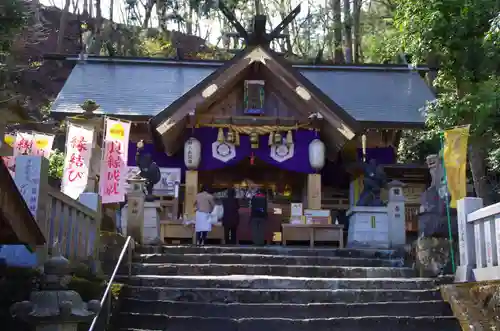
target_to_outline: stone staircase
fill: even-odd
[[[403,262],[393,251],[338,249],[321,249],[270,247],[213,247],[164,246],[164,247],[140,247],[133,267],[133,276],[122,290],[124,295],[120,315],[115,321],[114,330],[127,331],[325,331],[456,331],[461,330],[449,307],[441,298],[436,279],[413,278],[414,270],[402,266]]]

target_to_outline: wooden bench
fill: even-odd
[[[310,247],[314,247],[315,242],[338,242],[340,248],[344,247],[343,231],[344,227],[343,225],[329,224],[282,224],[282,240],[283,246],[286,246],[287,241],[310,241]]]
[[[194,224],[184,225],[181,222],[164,220],[159,222],[161,228],[160,232],[162,240],[169,239],[177,240],[182,239],[191,239],[193,244],[196,244],[196,235],[194,229]],[[212,230],[208,234],[208,239],[220,240],[221,244],[225,244],[224,235],[224,229],[222,224],[216,224],[212,226]]]

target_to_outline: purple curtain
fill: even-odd
[[[268,135],[260,136],[259,145],[259,149],[252,149],[250,145],[250,140],[248,135],[240,135],[240,145],[235,148],[236,156],[231,161],[224,162],[212,157],[212,144],[217,140],[218,129],[214,128],[199,128],[194,130],[192,135],[200,141],[201,145],[201,162],[198,170],[213,170],[233,166],[254,154],[254,156],[267,163],[286,170],[305,173],[313,173],[314,171],[309,164],[308,151],[309,144],[316,136],[315,131],[305,130],[298,130],[293,133],[294,143],[294,156],[290,159],[280,163],[271,158],[270,154],[271,150],[268,144]],[[183,146],[184,142],[180,142],[182,145],[176,155],[168,157],[166,154],[155,149],[154,145],[150,144],[145,144],[145,152],[150,153],[157,164],[161,167],[175,167],[185,169],[183,153]],[[135,166],[135,155],[137,148],[136,143],[130,143],[128,165]]]
[[[268,164],[272,165],[285,170],[298,172],[301,173],[314,173],[316,172],[311,166],[309,162],[309,145],[311,141],[319,137],[314,130],[298,130],[292,132],[294,145],[294,156],[287,160],[282,162],[275,161],[271,156],[271,148],[268,144],[269,135],[260,136],[259,147],[258,149],[253,150],[256,157]],[[283,134],[284,138],[285,134]]]
[[[233,166],[253,155],[257,158],[271,165],[288,171],[292,171],[302,173],[315,173],[309,164],[308,148],[311,141],[317,138],[317,133],[312,130],[297,130],[292,132],[294,144],[294,155],[288,160],[281,162],[275,161],[271,156],[271,148],[268,144],[269,135],[265,135],[259,136],[259,148],[253,150],[250,145],[250,140],[248,135],[240,135],[240,145],[235,148],[236,156],[231,161],[224,162],[212,157],[212,144],[217,140],[218,128],[199,128],[194,130],[189,136],[193,136],[199,140],[201,144],[201,162],[198,170],[208,171]],[[183,151],[183,147],[184,141],[179,141],[180,147],[176,155],[172,156],[168,156],[163,152],[158,151],[152,144],[145,144],[145,152],[150,153],[157,164],[161,167],[169,167],[185,169]],[[367,149],[367,159],[375,158],[380,164],[391,164],[395,162],[395,154],[392,147],[386,148],[371,148]],[[135,166],[136,143],[129,143],[128,166]],[[323,173],[332,171],[338,175],[339,170],[336,166],[334,171],[331,165],[325,167],[322,172]],[[361,159],[362,152],[359,148],[358,153],[359,159]]]

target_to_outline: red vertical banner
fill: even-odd
[[[126,183],[128,151],[128,147],[130,131],[130,122],[124,122],[117,120],[105,118],[105,135],[103,145],[103,158],[101,162],[99,190],[102,199],[102,203],[110,203],[123,202],[125,199],[126,189]]]

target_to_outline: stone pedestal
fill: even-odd
[[[389,219],[387,209],[387,207],[354,206],[346,212],[349,219],[348,240],[347,247],[388,248],[390,245],[389,234]]]
[[[155,244],[159,241],[160,237],[160,216],[159,211],[161,207],[159,201],[152,202],[145,202],[144,207],[144,214],[143,235],[142,242],[145,244]]]
[[[41,290],[37,291],[31,293],[29,301],[17,302],[12,306],[10,311],[15,318],[19,318],[28,323],[34,326],[34,330],[39,331],[77,331],[78,323],[91,322],[100,308],[100,302],[95,300],[85,303],[77,292],[67,289],[67,285],[71,279],[69,260],[59,255],[49,259],[44,265],[44,273],[42,277]]]
[[[136,242],[143,243],[144,210],[145,198],[144,188],[146,180],[141,178],[132,178],[127,180],[129,184],[129,190],[127,194],[127,211],[126,228],[126,235],[131,236]]]
[[[399,181],[391,181],[388,185],[388,201],[387,208],[389,223],[389,236],[390,246],[393,248],[403,247],[406,243],[406,239],[405,198],[403,194],[403,188],[405,184]]]

